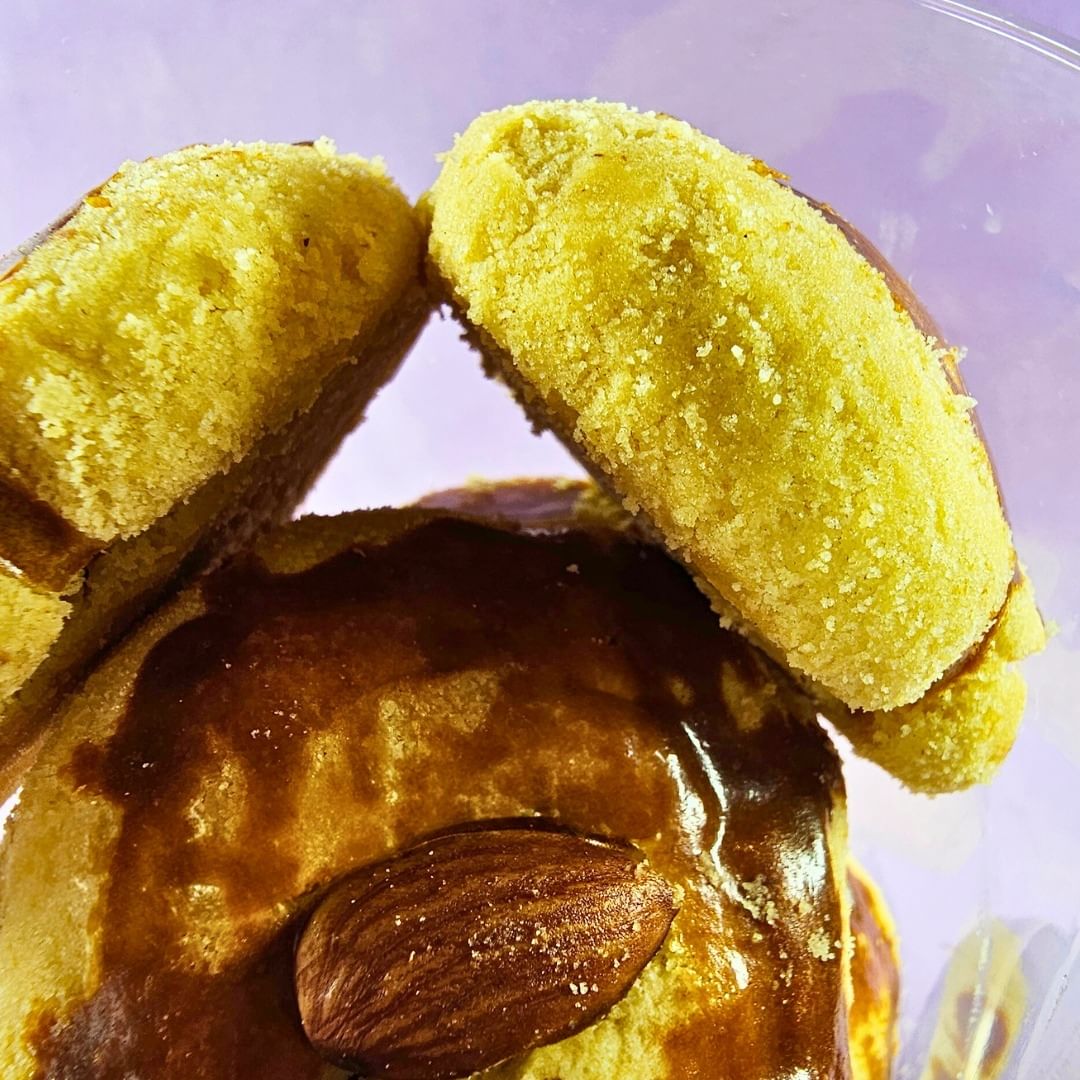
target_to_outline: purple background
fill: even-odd
[[[1045,30],[1059,37],[1069,36],[1080,40],[1080,5],[1074,0],[1014,0],[1014,2],[1003,5],[983,5],[986,9],[1019,19]]]
[[[932,801],[910,797],[869,766],[853,762],[849,777],[853,842],[889,892],[904,940],[907,1048],[904,1075],[918,1075],[920,1044],[910,1033],[951,950],[981,912],[1054,928],[1052,948],[1029,998],[1048,1026],[1080,1026],[1077,1004],[1054,1006],[1080,913],[1080,577],[1075,573],[1080,534],[1080,55],[950,0],[758,0],[625,0],[621,3],[467,0],[436,3],[212,0],[167,4],[6,0],[0,53],[0,251],[15,244],[105,177],[121,162],[196,141],[334,137],[342,149],[383,155],[402,186],[416,197],[436,174],[435,154],[480,110],[539,96],[600,96],[671,112],[786,171],[799,188],[829,201],[867,233],[911,280],[950,337],[970,349],[964,368],[999,466],[1020,548],[1059,635],[1047,653],[1030,664],[1033,703],[1018,747],[992,788]],[[500,387],[483,379],[452,323],[436,321],[312,494],[306,508],[326,512],[411,498],[470,476],[577,471],[551,437],[536,439]],[[1074,0],[1017,0],[1012,10],[1080,37],[1080,5]],[[1045,1032],[1007,1072],[1022,1077],[1044,1068]]]

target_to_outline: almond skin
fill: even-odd
[[[311,1044],[332,1063],[363,1075],[394,1080],[438,1080],[466,1076],[534,1048],[563,1039],[590,1025],[621,999],[662,942],[678,907],[671,886],[647,867],[635,849],[563,832],[505,826],[451,833],[412,848],[389,861],[364,868],[340,881],[317,905],[296,945],[295,980],[301,1019]]]

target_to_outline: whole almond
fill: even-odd
[[[502,827],[453,833],[412,848],[389,861],[362,869],[339,882],[318,904],[299,939],[294,970],[302,1024],[312,1045],[332,1063],[365,1075],[393,1080],[435,1080],[465,1076],[536,1047],[568,1037],[596,1020],[621,999],[663,940],[677,909],[672,887],[647,867],[635,849],[556,831]]]

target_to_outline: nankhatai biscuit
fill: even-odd
[[[840,765],[809,700],[782,669],[717,620],[683,568],[630,532],[555,513],[561,494],[534,484],[483,496],[498,525],[453,515],[454,494],[438,496],[444,508],[363,512],[290,524],[183,593],[129,636],[64,704],[18,804],[0,858],[0,1057],[9,1075],[345,1077],[339,1066],[416,1079],[474,1074],[500,1080],[717,1077],[726,1080],[837,1074],[886,1080],[895,1037],[896,961],[892,928],[876,894],[849,864]]]
[[[688,566],[724,617],[813,685],[861,753],[877,759],[916,789],[947,790],[987,778],[1011,743],[1023,705],[1023,679],[1009,665],[1042,645],[1043,628],[1017,560],[989,459],[955,369],[956,352],[917,324],[923,311],[824,208],[792,191],[775,172],[670,117],[599,102],[536,102],[482,115],[457,139],[424,203],[430,219],[429,265],[492,372],[508,381],[537,425],[553,429],[599,480]]]

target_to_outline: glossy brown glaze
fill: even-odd
[[[70,586],[75,576],[104,545],[81,532],[47,503],[34,497],[15,481],[0,475],[0,557],[12,565],[33,585],[59,593]]]
[[[863,1050],[864,1060],[880,1070],[866,1080],[888,1080],[891,1060],[880,1060],[883,1049],[889,1059],[895,1047],[900,988],[899,972],[894,951],[894,942],[889,936],[871,890],[859,874],[848,872],[848,884],[851,895],[851,933],[854,944],[852,967],[853,998],[849,1018],[852,1040],[863,1039],[867,1044]]]
[[[548,479],[522,478],[498,483],[483,483],[431,493],[418,501],[416,505],[426,508],[450,510],[463,515],[481,517],[489,520],[503,518],[516,522],[528,531],[546,531],[564,529],[567,522],[573,519],[577,503],[594,488],[588,481],[580,480],[553,481]]]
[[[996,1077],[1005,1063],[1005,1054],[1013,1047],[1016,1037],[1015,1032],[1011,1030],[1008,1013],[1002,1007],[994,1007],[993,1015],[978,1064],[986,1077]],[[983,1002],[980,1007],[977,992],[973,990],[965,992],[958,997],[955,1004],[956,1019],[958,1030],[970,1030],[973,1026],[972,1021],[973,1017],[979,1017],[981,1012],[989,1010]]]
[[[100,910],[100,981],[93,996],[64,1017],[38,1015],[32,1029],[43,1077],[316,1077],[323,1066],[303,1037],[292,992],[290,953],[295,924],[333,880],[432,833],[480,818],[540,816],[581,832],[629,840],[643,849],[656,871],[686,892],[674,926],[704,977],[700,998],[679,1005],[685,1023],[666,1041],[672,1076],[740,1080],[785,1076],[848,1077],[847,1037],[838,944],[841,915],[828,841],[832,809],[843,785],[833,749],[812,720],[791,714],[800,700],[781,674],[736,635],[724,632],[686,574],[659,551],[613,534],[572,532],[541,538],[450,519],[421,524],[383,546],[358,547],[302,574],[274,576],[254,558],[212,576],[204,586],[209,611],[161,639],[143,665],[124,718],[108,744],[81,746],[68,770],[84,797],[105,797],[123,813]],[[335,780],[312,802],[311,791],[331,766]],[[204,896],[217,919],[197,917]]]
[[[1010,1024],[1008,1013],[1002,1008],[993,1008],[993,1014],[988,1033],[984,1035],[980,1051],[977,1055],[968,1046],[964,1061],[969,1075],[977,1076],[982,1080],[996,1080],[1007,1062],[1006,1056],[1015,1044],[1016,1033]],[[955,1004],[957,1032],[970,1033],[986,1023],[982,1010],[989,1010],[986,1005],[978,1006],[975,991],[966,991],[957,998]],[[954,1080],[957,1072],[936,1056],[930,1060],[930,1080]]]

